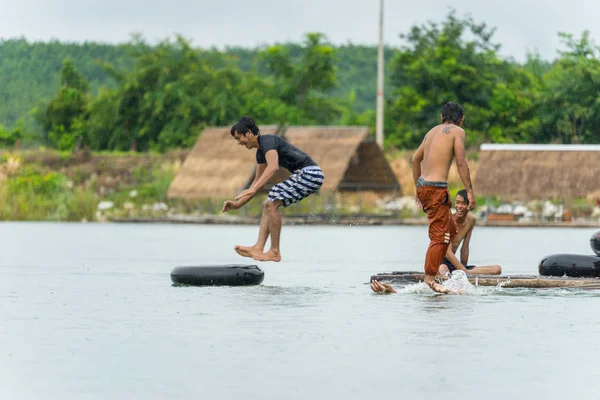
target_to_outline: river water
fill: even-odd
[[[425,226],[361,227],[283,226],[281,263],[256,263],[266,272],[263,284],[255,287],[176,287],[171,284],[169,273],[175,265],[250,263],[233,252],[234,244],[253,244],[258,227],[217,225],[12,223],[0,223],[0,297],[2,322],[0,326],[0,398],[5,399],[339,399],[364,399],[384,396],[402,399],[532,399],[595,398],[599,390],[600,319],[597,313],[600,291],[475,288],[460,296],[435,295],[421,284],[410,285],[391,295],[374,295],[367,284],[372,273],[421,269],[428,240]],[[472,235],[470,264],[501,264],[504,274],[537,274],[537,264],[544,255],[556,253],[591,254],[589,239],[595,229],[477,227]]]

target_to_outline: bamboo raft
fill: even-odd
[[[474,274],[468,276],[468,280],[475,286],[498,286],[506,288],[567,288],[590,289],[600,289],[600,278],[584,278],[562,277],[554,277],[534,275],[482,275]],[[401,284],[405,284],[418,283],[424,281],[424,274],[419,272],[409,271],[399,271],[388,273],[382,273],[371,276],[371,281],[375,280]],[[447,278],[439,278],[438,279],[444,280]]]

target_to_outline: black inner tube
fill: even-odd
[[[183,285],[206,286],[236,286],[259,285],[264,279],[264,272],[255,265],[224,265],[220,266],[214,265],[209,265],[205,266],[183,266],[175,267],[171,272],[171,279],[174,284]]]
[[[539,263],[539,274],[543,276],[553,276],[560,277],[564,276],[571,277],[600,277],[600,257],[591,255],[565,254],[559,254],[546,257]]]

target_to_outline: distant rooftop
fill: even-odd
[[[480,149],[482,151],[600,151],[600,145],[566,144],[491,144],[481,144]]]

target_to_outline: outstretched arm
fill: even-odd
[[[456,133],[454,140],[454,152],[458,171],[462,181],[467,191],[467,195],[469,202],[468,210],[473,210],[476,206],[475,198],[471,181],[470,170],[466,159],[465,142],[465,133],[463,129],[455,129]]]
[[[461,248],[460,257],[461,262],[464,266],[468,264],[469,254],[469,246],[472,233],[474,226],[472,226],[467,233]]]
[[[465,267],[452,251],[450,246],[449,246],[446,253],[445,257],[449,260],[456,269],[460,269],[466,273],[468,273],[468,271]]]
[[[269,160],[273,158],[271,153],[275,153],[275,157],[277,157],[277,151],[269,151],[266,156],[267,160],[267,163],[257,164],[255,175],[255,177],[249,189],[242,191],[235,199],[236,201],[229,200],[224,202],[222,213],[240,208],[252,199],[258,191],[265,183],[260,186],[258,186],[264,179],[265,176],[268,172],[270,175],[266,181],[275,173],[271,174],[268,170]],[[278,158],[274,161],[278,162]]]
[[[265,154],[266,162],[267,160],[266,166],[258,179],[254,181],[250,188],[243,191],[235,197],[235,200],[243,201],[239,207],[247,202],[256,195],[256,194],[275,174],[279,170],[278,159],[278,154],[276,150],[270,150]]]
[[[267,166],[266,162],[262,164],[257,164],[256,170],[255,177],[250,187],[251,188],[255,187],[257,183],[264,174],[265,171],[267,167]],[[252,196],[245,196],[238,198],[237,196],[236,199],[238,199],[235,203],[236,204],[236,208],[240,208],[241,207],[251,200],[254,196],[254,193]]]
[[[412,158],[411,163],[412,163],[413,179],[414,177],[415,186],[418,179],[421,175],[421,163],[423,160],[424,156],[425,138]]]
[[[266,162],[261,164],[257,164],[255,175],[255,177],[250,187],[253,187],[255,184],[263,174],[267,166]]]
[[[264,171],[258,179],[252,184],[251,188],[253,188],[257,191],[261,189],[277,172],[279,168],[278,154],[276,150],[269,150],[265,155],[267,163],[263,164]]]
[[[414,155],[411,160],[412,165],[413,177],[416,186],[418,178],[420,177],[422,172],[421,167],[421,163],[424,158],[425,138],[428,136],[426,135],[421,144]],[[415,191],[415,202],[419,208],[423,208],[418,196],[416,189]]]

